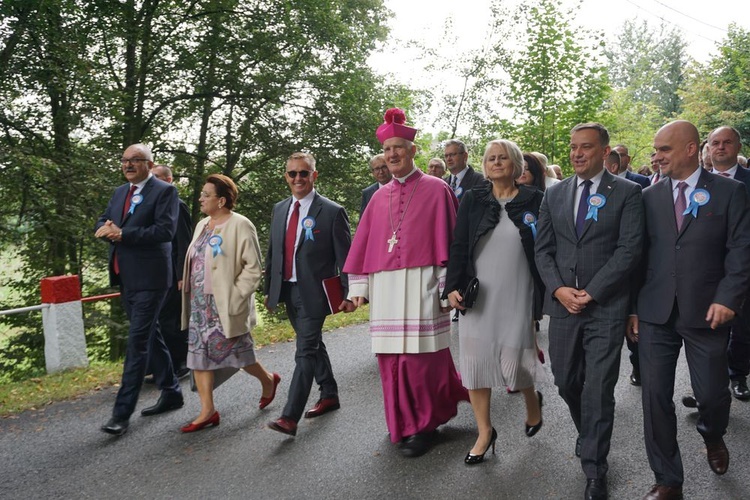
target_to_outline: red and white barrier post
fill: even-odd
[[[51,373],[74,367],[87,367],[88,363],[84,330],[83,315],[79,280],[77,275],[44,278],[41,282],[41,290],[42,302],[50,307],[43,309],[43,323],[45,342],[45,357],[47,373]]]

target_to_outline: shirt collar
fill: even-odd
[[[153,177],[153,174],[149,172],[148,176],[143,180],[138,183],[134,184],[131,184],[131,186],[136,186],[136,192],[140,192],[148,181]]]
[[[683,181],[688,184],[691,189],[695,189],[698,183],[701,173],[701,167],[698,167],[690,176]],[[672,179],[672,190],[677,189],[677,185],[679,182]]]
[[[297,198],[293,196],[293,200],[295,201],[299,201],[300,202],[300,206],[301,208],[309,206],[312,202],[315,196],[316,192],[314,188],[313,188],[310,193],[309,193],[304,197],[300,199],[297,199]]]

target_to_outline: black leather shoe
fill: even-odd
[[[581,442],[580,437],[581,436],[577,437],[575,445],[575,453],[576,457],[581,457]]]
[[[681,401],[682,401],[683,406],[687,407],[688,408],[697,408],[698,406],[697,400],[692,396],[684,396]]]
[[[465,457],[464,462],[468,465],[473,465],[477,464],[482,463],[487,452],[491,447],[493,456],[495,453],[495,447],[497,436],[497,432],[493,426],[490,442],[481,455],[474,455],[469,452]]]
[[[737,399],[743,401],[750,400],[750,389],[749,389],[745,378],[740,379],[731,381],[731,391],[733,396]]]
[[[606,477],[595,479],[587,479],[584,496],[584,500],[607,500],[608,496],[607,489],[607,484]]]
[[[629,380],[630,380],[630,384],[634,386],[641,386],[641,379],[639,370],[633,369],[633,370],[630,375]]]
[[[429,451],[433,444],[433,433],[418,433],[407,438],[402,442],[400,450],[403,456],[411,458],[415,458],[423,455]]]
[[[122,420],[112,417],[106,424],[101,427],[101,430],[106,433],[118,436],[120,436],[126,433],[128,429],[129,425],[129,419]]]
[[[155,378],[151,373],[144,378],[144,384],[154,385],[155,383]]]
[[[181,394],[173,396],[160,396],[156,404],[152,406],[145,408],[141,411],[141,416],[151,416],[178,409],[183,407],[184,403],[184,400]]]

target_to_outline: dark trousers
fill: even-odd
[[[155,382],[165,395],[171,393],[180,394],[179,382],[175,377],[169,352],[161,336],[158,319],[165,295],[167,290],[148,290],[132,291],[122,288],[121,293],[123,306],[130,323],[125,361],[123,371],[121,386],[118,392],[113,410],[113,417],[121,420],[128,419],[134,411],[145,374],[149,353],[154,360],[155,371],[154,372]]]
[[[733,380],[742,380],[747,378],[750,373],[750,297],[748,296],[743,307],[741,316],[737,318],[731,328],[727,352],[728,357],[729,377]]]
[[[175,285],[168,290],[165,299],[164,304],[159,315],[159,324],[162,337],[169,351],[172,362],[173,368],[176,371],[186,366],[188,347],[188,331],[181,329],[181,314],[182,310],[181,293]],[[149,355],[148,373],[154,373],[154,358]]]
[[[625,327],[625,320],[606,320],[591,317],[585,312],[563,318],[551,318],[549,328],[549,350],[554,381],[562,398],[567,404],[581,441],[581,465],[587,479],[603,478],[609,469],[607,459],[613,427],[615,402],[614,389],[618,378]]]
[[[683,324],[675,304],[670,320],[664,326],[641,321],[639,327],[639,348],[642,383],[642,394],[644,418],[644,433],[647,455],[657,483],[669,486],[681,486],[684,480],[683,469],[677,438],[677,422],[673,400],[676,365],[683,342],[695,399],[700,402],[697,429],[707,442],[723,436],[727,428],[731,400],[728,384],[726,349],[729,328],[721,328],[716,330],[691,328]]]
[[[638,348],[638,343],[630,341],[626,336],[626,341],[629,352],[630,352],[629,357],[630,362],[633,368],[633,372],[640,373],[640,368]]]
[[[295,421],[299,421],[304,411],[314,380],[319,384],[322,398],[336,397],[338,393],[337,384],[334,378],[326,347],[322,340],[322,328],[326,317],[310,317],[305,310],[298,288],[296,284],[285,282],[282,291],[282,296],[285,300],[288,316],[296,334],[295,368],[289,390],[287,402],[282,415]]]

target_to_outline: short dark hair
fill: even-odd
[[[578,124],[571,129],[571,135],[576,132],[587,129],[592,129],[597,131],[599,135],[601,145],[605,147],[609,145],[610,138],[607,129],[601,124],[597,122],[587,122]]]
[[[206,183],[209,183],[215,186],[217,197],[221,197],[225,198],[225,205],[227,209],[232,210],[238,197],[238,189],[234,181],[230,177],[220,174],[211,174],[206,179]]]

